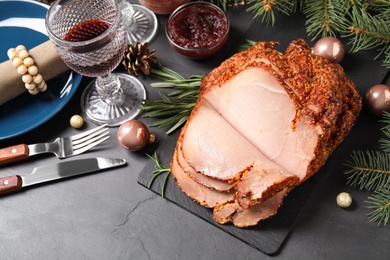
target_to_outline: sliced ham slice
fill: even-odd
[[[266,157],[241,135],[209,105],[207,101],[201,100],[195,109],[194,118],[190,118],[191,128],[184,127],[181,136],[177,145],[177,149],[182,151],[182,155],[178,151],[177,160],[181,168],[198,182],[205,186],[220,190],[223,183],[228,184],[236,182],[240,179],[237,185],[237,200],[242,208],[247,208],[254,204],[261,202],[280,191],[286,187],[293,187],[299,183],[299,178],[273,162]],[[220,178],[218,183],[211,180],[218,177]],[[204,178],[195,174],[195,172],[200,172]],[[202,155],[209,155],[203,159]],[[228,174],[226,178],[221,178]]]
[[[228,122],[213,109],[206,100],[200,99],[198,104],[188,122],[191,122],[191,127],[185,127],[185,131],[179,138],[181,145],[181,149],[183,157],[190,166],[197,172],[213,178],[232,183],[239,179],[243,172],[249,169],[253,163],[260,155],[259,151],[241,135],[235,129],[230,126]]]
[[[256,162],[250,171],[246,172],[241,179],[236,185],[237,194],[236,199],[241,207],[244,209],[248,208],[255,204],[265,201],[280,191],[285,189],[289,190],[296,186],[301,181],[298,177],[287,171],[271,161],[263,158],[262,162]]]
[[[196,182],[182,170],[178,164],[177,159],[177,152],[175,149],[174,156],[175,160],[172,160],[170,168],[172,176],[176,181],[183,192],[189,197],[204,207],[213,208],[219,205],[222,205],[232,201],[234,201],[235,195],[234,191],[229,193],[219,192],[215,190],[206,187]]]
[[[257,204],[252,206],[247,209],[242,208],[237,201],[229,203],[219,206],[215,207],[213,211],[213,218],[217,223],[221,224],[225,224],[231,222],[236,226],[241,228],[246,227],[253,226],[257,225],[260,220],[266,219],[276,214],[279,207],[282,205],[284,197],[287,195],[287,187],[262,203]]]
[[[233,188],[233,184],[213,178],[207,176],[199,173],[197,172],[190,166],[188,164],[183,157],[181,150],[181,142],[178,142],[177,149],[177,161],[181,169],[187,174],[196,182],[201,184],[209,188],[222,192],[228,192],[232,190]]]

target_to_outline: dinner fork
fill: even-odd
[[[53,153],[59,158],[65,158],[83,153],[101,143],[109,138],[109,133],[107,124],[102,125],[82,133],[68,137],[62,137],[56,138],[52,143],[41,143],[26,145],[28,144],[20,144],[0,149],[0,165],[28,159],[31,156],[44,153]]]

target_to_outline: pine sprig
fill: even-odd
[[[353,151],[351,155],[351,160],[347,161],[346,165],[348,168],[345,172],[347,179],[347,184],[359,189],[363,190],[374,191],[378,190],[385,185],[390,185],[390,155],[384,152],[378,151],[368,151],[364,152],[360,151]]]
[[[371,222],[377,222],[380,226],[382,223],[384,227],[387,224],[390,219],[390,185],[385,185],[387,186],[383,186],[380,190],[376,191],[373,195],[369,196],[367,201],[365,202],[369,204],[367,208],[374,210],[368,214],[368,216]]]
[[[352,13],[351,11],[351,23],[348,28],[350,32],[343,35],[346,37],[350,37],[351,39],[349,43],[351,46],[351,52],[356,52],[364,50],[376,49],[377,47],[380,51],[379,54],[386,53],[390,52],[390,36],[389,19],[383,19],[382,14],[378,16],[372,15],[368,12],[363,9],[356,9],[356,7]]]
[[[373,210],[368,215],[371,222],[378,222],[378,225],[386,225],[390,219],[390,113],[384,111],[383,118],[380,122],[385,123],[385,126],[380,129],[388,139],[384,138],[379,139],[381,151],[368,151],[364,152],[360,151],[352,151],[351,158],[346,164],[348,168],[345,172],[347,179],[347,184],[363,190],[373,191],[373,195],[369,196],[366,202],[369,205],[366,207]]]
[[[164,197],[165,195],[165,189],[168,178],[170,174],[170,169],[161,164],[158,159],[157,156],[156,152],[155,151],[153,156],[146,154],[154,163],[155,169],[152,173],[152,177],[149,183],[148,188],[149,189],[151,188],[155,179],[162,174],[165,174],[162,187],[161,188],[161,196]]]
[[[314,39],[318,37],[332,36],[334,37],[341,31],[346,27],[347,19],[345,15],[347,11],[346,1],[306,1],[304,6],[302,7],[302,11],[306,18],[306,30],[309,36],[310,36]]]
[[[390,153],[390,113],[389,113],[385,111],[383,114],[383,119],[379,121],[386,124],[385,125],[385,126],[381,128],[381,130],[387,138],[380,138],[379,141],[381,150],[385,152]]]
[[[261,17],[261,21],[267,25],[271,24],[273,26],[276,20],[276,12],[281,13],[287,15],[291,15],[296,9],[298,1],[296,0],[277,0],[279,1],[271,0],[260,1],[258,0],[247,0],[247,4],[251,6],[246,11],[254,13],[254,18],[258,18]]]

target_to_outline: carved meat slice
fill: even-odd
[[[213,218],[217,223],[221,224],[225,224],[232,221],[234,225],[238,227],[247,227],[257,225],[260,220],[266,219],[276,214],[278,209],[282,204],[284,199],[287,194],[288,187],[279,192],[262,203],[256,204],[252,206],[247,209],[242,208],[237,201],[229,203],[219,206],[215,207],[213,211]]]
[[[237,194],[236,199],[241,207],[244,209],[248,208],[255,204],[262,202],[266,200],[280,191],[285,189],[290,190],[294,187],[299,184],[300,180],[298,177],[290,173],[271,161],[263,158],[263,160],[255,162],[253,167],[242,176],[241,180],[237,182],[236,186]]]
[[[196,182],[182,170],[178,164],[177,159],[177,150],[175,149],[174,158],[171,163],[171,173],[173,177],[176,181],[183,192],[189,197],[204,207],[213,208],[218,205],[222,205],[232,201],[234,201],[235,195],[234,191],[229,193],[219,192],[215,190],[206,187]]]
[[[213,178],[207,176],[199,173],[197,172],[190,166],[188,164],[183,157],[181,150],[181,142],[178,142],[176,152],[177,150],[177,161],[181,169],[187,174],[195,181],[211,189],[212,189],[223,192],[228,192],[232,190],[233,188],[233,184]]]
[[[180,137],[176,148],[181,150],[183,158],[178,151],[177,159],[182,169],[186,172],[199,172],[209,179],[202,180],[196,176],[198,182],[207,187],[215,184],[210,184],[210,178],[218,178],[219,182],[224,181],[228,184],[237,182],[237,200],[242,208],[247,208],[254,204],[261,202],[280,191],[286,187],[293,187],[299,183],[299,178],[279,166],[267,158],[250,143],[225,120],[204,100],[200,100],[199,105],[195,108],[194,117],[189,120],[191,128],[185,126]],[[229,172],[226,178],[220,178],[223,177]]]
[[[241,176],[243,172],[249,169],[253,163],[260,155],[259,151],[232,127],[228,124],[226,120],[215,111],[205,100],[200,99],[188,122],[190,122],[190,127],[185,126],[185,131],[180,135],[179,140],[181,143],[181,149],[183,157],[190,166],[196,171],[209,177],[232,183],[233,183]]]

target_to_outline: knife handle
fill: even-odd
[[[22,180],[20,176],[16,175],[12,176],[11,176],[0,178],[0,195],[4,195],[5,194],[14,192],[18,191],[22,189]]]
[[[4,165],[5,164],[19,161],[28,159],[29,157],[29,150],[28,145],[24,144],[18,144],[20,145],[16,145],[5,148],[0,149],[0,165]]]

